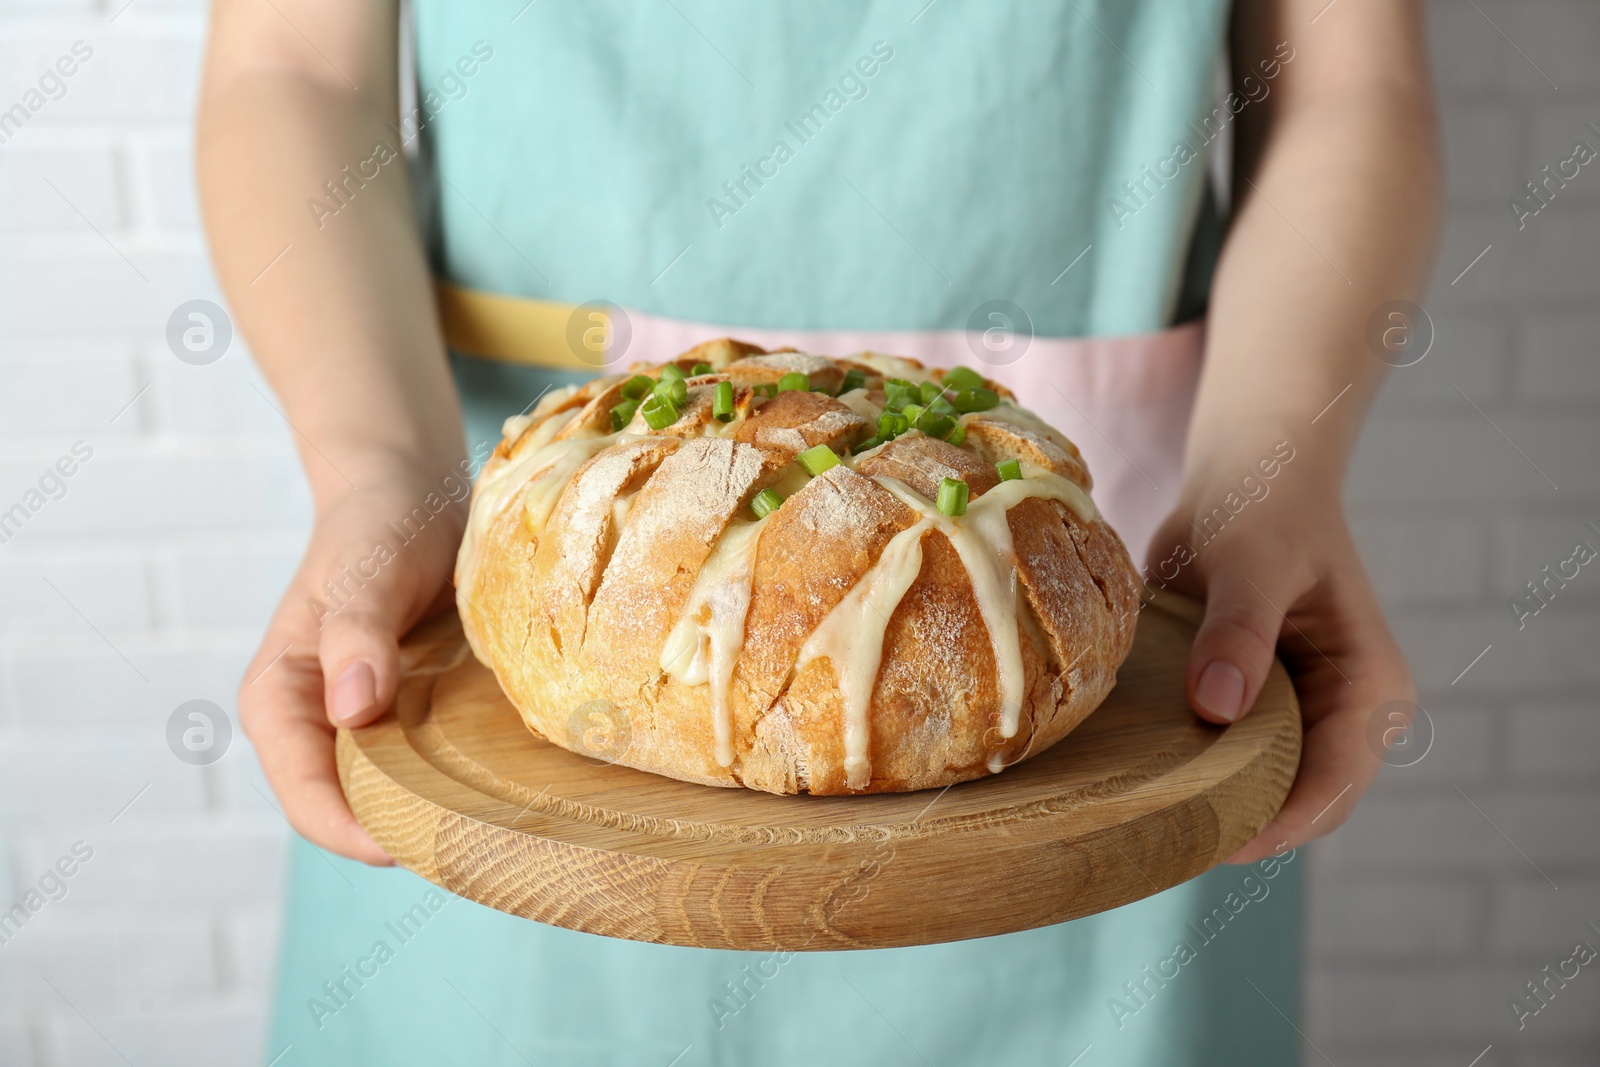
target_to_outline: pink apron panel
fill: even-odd
[[[839,356],[865,351],[915,358],[930,366],[968,365],[1013,390],[1019,401],[1077,443],[1095,481],[1093,497],[1140,567],[1154,530],[1176,504],[1180,484],[1183,448],[1202,360],[1204,322],[1198,321],[1159,332],[1110,338],[1023,338],[1012,335],[998,351],[984,347],[982,335],[959,330],[920,331],[783,330],[697,323],[627,310],[632,332],[627,354],[682,352],[711,337],[730,336],[767,348],[789,346],[810,353]]]

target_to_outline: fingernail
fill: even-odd
[[[1201,675],[1195,690],[1195,700],[1203,709],[1228,722],[1236,721],[1242,713],[1246,682],[1242,672],[1231,664],[1215,660],[1205,668]]]
[[[328,706],[330,716],[335,723],[342,723],[352,719],[368,709],[375,701],[375,674],[366,662],[356,661],[346,666],[337,678],[330,695]]]

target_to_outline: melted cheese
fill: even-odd
[[[751,522],[734,521],[721,535],[697,577],[684,610],[667,639],[660,656],[661,669],[687,685],[709,684],[717,763],[725,768],[733,764],[731,686],[732,672],[743,645],[752,584],[756,545],[768,519]]]
[[[1023,460],[1018,463],[1024,478],[1016,480],[1003,481],[987,492],[969,507],[969,515],[974,507],[1003,507],[1008,510],[1024,499],[1035,497],[1057,500],[1066,504],[1083,523],[1093,522],[1098,513],[1090,495],[1074,482],[1046,468]]]
[[[900,500],[917,511],[950,540],[967,572],[979,612],[989,634],[996,662],[997,686],[1000,703],[1000,733],[1005,739],[1014,736],[1018,727],[1024,687],[1022,660],[1016,614],[1017,576],[1005,504],[1001,499],[984,508],[989,493],[972,502],[961,519],[944,516],[934,505],[897,480],[883,476],[877,480]]]
[[[926,518],[894,536],[886,546],[875,564],[828,614],[803,644],[795,665],[797,671],[812,660],[825,657],[833,663],[844,709],[843,734],[846,779],[849,789],[863,790],[870,782],[870,728],[868,714],[882,657],[883,643],[889,619],[919,573],[922,560],[921,540],[931,524]]]
[[[923,366],[902,357],[874,352],[860,352],[843,357],[849,361],[869,367],[881,375],[916,382],[931,380],[933,368]]]
[[[509,417],[502,423],[502,436],[508,441],[514,441],[534,422],[544,417],[546,411],[566,401],[578,391],[578,385],[571,385],[547,391],[539,397],[531,410]]]
[[[515,458],[496,462],[493,458],[480,473],[473,491],[473,498],[458,554],[458,571],[456,581],[459,588],[470,590],[474,584],[474,562],[478,556],[476,546],[486,530],[507,506],[514,491],[521,486],[528,475],[553,458],[548,451],[555,436],[579,414],[581,408],[575,407],[547,418],[536,427]]]
[[[866,388],[859,388],[839,395],[836,399],[856,414],[868,420],[875,429],[883,409],[869,400]]]
[[[469,535],[481,534],[505,508],[513,492],[522,486],[530,475],[553,460],[554,456],[549,450],[555,436],[579,415],[581,408],[574,407],[545,419],[520,446],[515,456],[484,469],[479,476],[468,526]]]
[[[986,411],[965,414],[957,420],[964,425],[972,419],[1003,422],[1028,431],[1061,448],[1070,455],[1077,456],[1077,451],[1062,433],[1027,409],[1006,401]]]
[[[882,477],[876,479],[900,500],[923,515],[925,521],[944,533],[958,554],[968,574],[978,609],[988,631],[995,658],[1000,709],[1000,737],[1013,738],[1019,727],[1025,684],[1018,621],[1018,574],[1007,514],[1013,505],[1032,496],[1064,501],[1086,522],[1096,514],[1088,496],[1074,482],[1029,464],[1024,479],[1003,481],[969,504],[965,515],[959,518],[946,517],[931,503],[894,478]]]
[[[545,469],[529,483],[523,496],[524,522],[531,533],[542,534],[555,505],[580,467],[597,453],[616,444],[636,439],[625,434],[614,438],[610,435],[599,437],[575,437],[552,443],[540,450],[541,462],[529,465],[536,468],[542,465]]]

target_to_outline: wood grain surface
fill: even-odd
[[[1069,736],[1046,752],[986,779],[939,790],[853,797],[783,796],[685,783],[569,752],[530,732],[468,649],[453,615],[429,621],[404,642],[404,676],[395,710],[367,728],[338,732],[338,769],[358,819],[398,862],[452,892],[505,912],[572,929],[647,942],[747,950],[832,950],[937,943],[1040,927],[1117,907],[1196,877],[1249,841],[1280,807],[1298,767],[1302,731],[1295,696],[1282,664],[1275,665],[1251,715],[1225,729],[1203,724],[1186,706],[1182,678],[1200,607],[1164,594],[1141,613],[1135,646],[1108,700]],[[575,729],[598,749],[627,743],[578,708]]]

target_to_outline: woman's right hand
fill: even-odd
[[[342,793],[335,767],[335,728],[366,725],[388,709],[396,695],[399,673],[399,639],[423,616],[452,606],[451,573],[466,518],[468,481],[457,473],[432,482],[408,472],[398,477],[379,478],[382,489],[345,491],[321,504],[302,563],[279,605],[238,693],[239,722],[256,750],[266,776],[292,826],[315,845],[371,865],[394,863],[355,819]]]
[[[316,506],[316,524],[303,561],[242,684],[238,703],[241,722],[292,825],[315,844],[373,864],[392,862],[353,818],[340,790],[334,763],[334,726],[369,723],[391,705],[397,689],[400,637],[430,609],[448,604],[454,554],[465,524],[467,485],[457,461],[464,438],[409,173],[400,162],[384,167],[331,222],[306,213],[304,195],[383,144],[398,152],[401,12],[396,0],[336,5],[309,0],[219,0],[213,5],[197,119],[197,171],[211,251],[235,323],[294,431]],[[415,513],[429,520],[402,545],[403,519]],[[324,582],[348,590],[331,603]],[[373,555],[380,544],[394,555],[381,563]]]

